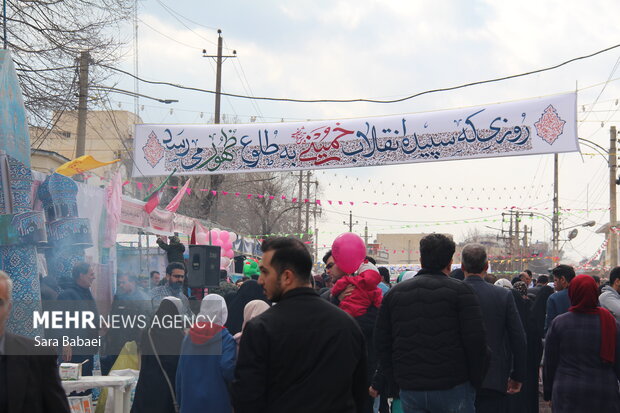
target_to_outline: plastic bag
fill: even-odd
[[[133,402],[133,392],[134,394],[139,372],[139,359],[136,341],[126,342],[117,358],[109,374],[111,376],[133,376],[136,378],[136,382],[131,387],[132,394],[131,399]],[[108,398],[108,389],[104,388],[99,399],[95,413],[111,413],[113,410],[114,401],[113,397]]]

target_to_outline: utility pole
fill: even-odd
[[[514,244],[513,223],[513,211],[510,211],[510,219],[509,236],[508,234],[510,249],[510,255],[511,259],[510,264],[510,270],[513,271],[514,269]]]
[[[523,254],[523,249],[527,248],[528,238],[528,234],[531,235],[531,231],[526,224],[523,230],[520,229],[520,223],[524,215],[527,215],[527,212],[516,210],[510,210],[507,212],[502,214],[502,222],[507,222],[503,220],[507,214],[509,217],[509,229],[507,230],[502,229],[502,237],[498,236],[498,240],[501,239],[505,241],[509,249],[509,254],[511,258],[508,268],[512,271],[515,270],[515,265],[518,256],[522,262]],[[521,237],[523,233],[523,246],[521,243]],[[507,237],[504,236],[505,233],[509,233]]]
[[[305,228],[304,237],[307,241],[309,239],[309,235],[310,225],[309,221],[310,217],[310,183],[311,171],[307,171],[306,190],[306,198],[309,202],[305,202],[306,211],[305,212]]]
[[[358,221],[355,221],[355,223],[353,223],[352,216],[352,211],[350,211],[349,216],[349,222],[343,221],[344,226],[345,225],[348,225],[349,231],[349,232],[353,232],[353,227],[354,225],[358,225]]]
[[[557,152],[554,156],[554,185],[553,206],[552,229],[552,250],[554,265],[557,265],[559,261],[559,176],[558,155]]]
[[[216,88],[214,118],[214,123],[219,125],[220,121],[220,113],[221,91],[221,76],[222,56],[223,40],[221,36],[221,30],[218,29],[218,48],[216,70]]]
[[[233,55],[223,56],[222,54],[223,44],[223,40],[220,29],[218,29],[218,52],[216,56],[206,54],[206,49],[203,49],[203,57],[216,58],[216,89],[215,98],[214,121],[215,125],[220,123],[220,112],[222,73],[222,63],[227,58],[236,58],[236,50],[233,50]],[[218,209],[218,197],[214,197],[213,202],[213,216],[215,221],[217,221]],[[212,175],[210,179],[212,188],[220,185],[223,180],[219,180],[219,176]]]
[[[364,238],[366,246],[368,246],[368,228],[367,223],[366,221],[365,226]]]
[[[617,223],[616,189],[617,160],[617,156],[616,152],[617,148],[617,134],[615,125],[610,127],[610,146],[609,155],[610,177],[610,201],[609,244],[608,248],[609,254],[609,265],[614,269],[618,264],[618,236],[615,230]]]
[[[233,50],[233,54],[225,56],[223,54],[223,39],[221,35],[221,31],[222,30],[218,29],[218,51],[216,56],[206,54],[206,49],[203,49],[203,57],[208,57],[216,59],[216,87],[215,100],[214,121],[215,125],[220,123],[220,105],[221,97],[222,69],[222,65],[223,61],[227,58],[236,58],[236,50]]]
[[[76,149],[75,158],[85,155],[85,144],[86,132],[87,110],[88,88],[88,77],[90,56],[88,51],[83,51],[80,53],[79,66],[79,82],[78,109],[77,132]]]
[[[302,231],[302,202],[303,186],[302,188],[303,182],[303,171],[299,171],[299,179],[298,184],[299,188],[298,199],[298,220],[297,224],[298,232],[301,233]]]
[[[319,233],[318,235],[319,230],[317,224],[317,214],[318,206],[315,201],[313,210],[314,222],[314,234],[313,236],[315,248],[314,250],[315,254],[315,263],[318,262],[319,237]],[[315,187],[315,197],[317,196],[318,192],[318,180],[314,181]]]
[[[134,111],[137,118],[139,111],[139,79],[138,81],[139,73],[139,53],[138,36],[139,32],[138,19],[138,1],[136,0],[134,3],[134,22],[133,20],[134,26],[134,76],[135,74],[134,83],[134,89],[135,93],[134,100]]]

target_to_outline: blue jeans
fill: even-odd
[[[474,388],[469,382],[465,382],[450,389],[446,390],[421,391],[409,390],[400,390],[400,396],[402,407],[404,413],[475,413],[475,399],[476,393]]]

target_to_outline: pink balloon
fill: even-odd
[[[220,260],[220,268],[223,269],[227,268],[228,267],[230,263],[230,259],[227,257],[221,257]]]
[[[348,274],[351,274],[359,268],[366,256],[366,247],[363,240],[357,234],[351,233],[345,233],[338,236],[334,241],[332,245],[332,252],[336,265],[343,271]]]
[[[222,230],[219,234],[219,238],[225,242],[227,242],[229,239],[229,232],[224,230]]]
[[[222,245],[222,249],[225,250],[232,250],[232,243],[229,241],[224,241]]]
[[[232,243],[236,242],[238,238],[236,233],[230,232],[229,233],[229,241]]]
[[[234,258],[234,251],[231,249],[225,251],[224,256],[225,256],[231,259]]]
[[[196,244],[199,245],[207,245],[208,243],[208,238],[207,234],[203,232],[198,232],[200,233],[196,233]]]
[[[210,230],[211,238],[212,242],[213,241],[219,238],[220,234],[220,230],[216,228],[217,229],[214,229]]]
[[[218,239],[213,240],[212,238],[212,245],[219,246],[221,247],[223,245],[223,241],[222,240],[218,238]]]

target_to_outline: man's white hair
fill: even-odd
[[[13,283],[11,279],[5,272],[0,270],[0,281],[4,280],[6,283],[8,291],[8,295],[9,301],[12,301],[12,299]]]

